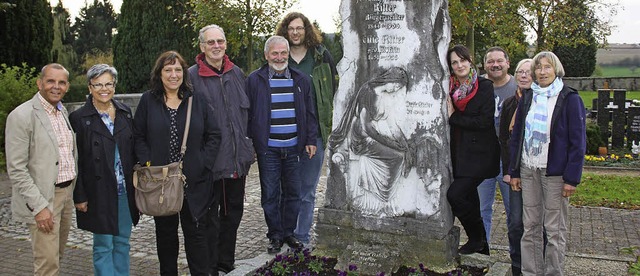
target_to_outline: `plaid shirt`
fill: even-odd
[[[51,122],[58,144],[59,155],[58,177],[56,183],[61,183],[75,179],[76,175],[75,166],[75,162],[73,152],[73,134],[71,128],[67,123],[62,112],[63,107],[60,101],[55,107],[45,100],[39,92],[38,96]]]

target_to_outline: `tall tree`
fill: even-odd
[[[117,87],[119,92],[134,93],[143,92],[148,86],[150,72],[158,55],[167,50],[176,50],[185,58],[188,63],[192,63],[195,58],[196,50],[194,42],[197,34],[183,15],[192,13],[189,6],[181,1],[169,0],[162,0],[154,1],[152,5],[148,0],[124,0],[121,9],[121,13],[118,20],[118,32],[113,41],[114,65],[119,71],[119,83]]]
[[[195,14],[191,16],[192,22],[192,26],[197,29],[212,23],[219,25],[225,30],[225,34],[228,42],[227,52],[232,59],[247,72],[260,66],[261,65],[254,61],[256,53],[262,53],[262,45],[263,40],[260,36],[268,36],[274,32],[281,15],[293,5],[297,0],[219,0],[191,0],[190,3],[193,6]],[[240,60],[244,60],[243,64],[237,62]],[[256,51],[253,47],[257,47]]]
[[[53,11],[54,23],[54,37],[51,50],[52,61],[59,63],[70,69],[77,68],[79,63],[75,50],[73,48],[74,37],[71,28],[70,15],[67,9],[63,7],[62,1],[60,1]]]
[[[72,29],[76,36],[74,43],[74,47],[79,57],[83,57],[87,54],[92,52],[99,51],[105,53],[110,53],[112,44],[112,35],[113,29],[117,27],[117,14],[114,12],[113,7],[109,0],[98,1],[94,0],[90,6],[85,1],[85,6],[81,9],[79,15],[76,19]]]
[[[473,0],[451,0],[449,3],[450,15],[452,22],[452,40],[451,44],[461,44],[469,48],[473,55],[475,64],[479,65],[483,64],[483,55],[488,48],[495,46],[499,46],[505,49],[510,55],[510,60],[517,62],[520,59],[526,57],[527,42],[524,32],[524,22],[518,15],[518,10],[520,5],[518,1],[508,0],[477,1]]]
[[[536,37],[536,45],[537,51],[550,50],[557,46],[575,46],[577,42],[585,42],[583,41],[575,41],[561,35],[552,35],[554,29],[561,28],[568,30],[575,30],[584,27],[581,22],[584,18],[579,18],[575,12],[580,12],[570,7],[570,0],[518,0],[521,4],[519,16],[524,20],[528,29],[535,33]],[[613,27],[611,19],[617,13],[618,3],[610,3],[603,0],[584,0],[582,8],[594,14],[593,21],[590,25],[593,36],[596,40],[606,44],[606,37],[610,34]],[[599,11],[607,16],[599,17],[595,17],[595,11]]]
[[[53,39],[53,18],[50,6],[48,0],[14,0],[6,2],[16,6],[11,7],[9,12],[0,12],[0,63],[4,63],[11,66],[20,64],[26,62],[29,66],[39,68],[50,62],[50,51]]]
[[[557,44],[553,46],[553,51],[561,61],[565,70],[565,76],[572,77],[587,77],[591,75],[595,69],[596,63],[596,56],[598,45],[596,40],[593,34],[597,20],[593,10],[589,9],[585,0],[568,0],[556,9],[554,18],[561,18],[564,24],[554,24],[550,34],[551,37],[563,37],[567,39],[562,41],[552,40]]]

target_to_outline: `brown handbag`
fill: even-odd
[[[186,150],[186,145],[190,124],[192,105],[192,96],[188,101],[187,117],[180,154],[180,160],[163,166],[142,166],[139,164],[134,165],[133,184],[136,190],[135,195],[136,205],[141,213],[152,216],[167,216],[177,214],[182,208],[184,196],[184,187],[186,183],[186,178],[182,171],[182,160]]]

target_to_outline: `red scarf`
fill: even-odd
[[[478,89],[478,82],[476,79],[476,81],[472,83],[473,87],[470,92],[468,92],[464,98],[460,99],[456,97],[452,97],[453,102],[455,106],[459,111],[464,112],[467,104],[475,95]],[[460,83],[457,77],[451,76],[450,81],[450,96],[452,96],[455,91],[460,88]]]

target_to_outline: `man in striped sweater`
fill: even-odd
[[[311,91],[311,81],[307,75],[295,69],[288,67],[289,47],[287,39],[281,36],[271,36],[265,44],[264,53],[268,63],[250,74],[247,79],[245,91],[250,101],[248,135],[252,139],[257,157],[261,186],[261,201],[268,229],[269,244],[266,250],[270,253],[279,253],[284,242],[291,248],[299,248],[303,246],[301,242],[295,238],[293,232],[296,227],[301,197],[300,190],[302,181],[300,172],[302,158],[311,158],[315,155],[318,132],[317,118],[313,107],[315,103]]]

